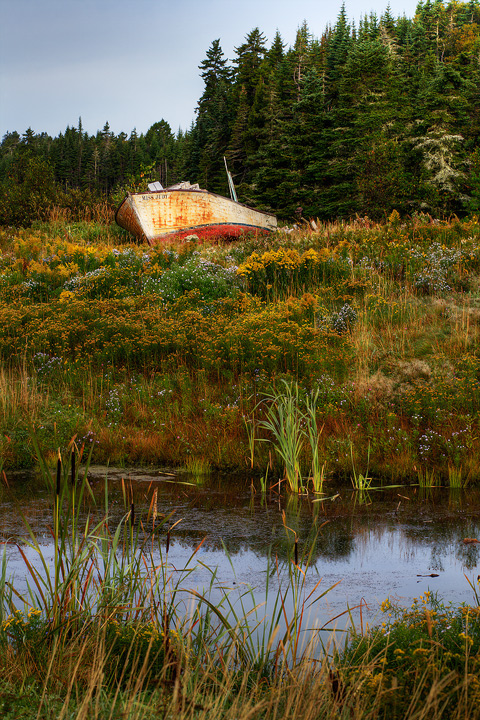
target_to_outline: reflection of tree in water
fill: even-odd
[[[225,547],[231,556],[249,550],[259,557],[266,557],[270,554],[276,555],[280,560],[295,559],[295,543],[297,539],[297,552],[299,561],[308,557],[312,565],[320,558],[331,560],[347,558],[353,550],[355,541],[350,525],[350,518],[338,518],[326,523],[318,505],[293,495],[285,499],[284,505],[256,506],[217,507],[207,510],[205,504],[201,507],[181,507],[171,521],[182,518],[182,522],[174,529],[174,540],[185,548],[192,547],[205,538],[203,550],[221,550]]]
[[[321,558],[333,561],[341,559],[345,559],[351,554],[355,547],[355,538],[352,532],[348,521],[337,521],[329,524],[319,536],[317,542],[316,555]]]
[[[466,544],[462,541],[467,537],[477,538],[480,534],[480,526],[470,520],[459,522],[458,518],[449,518],[439,522],[433,522],[420,526],[404,527],[405,536],[416,546],[429,547],[431,551],[431,560],[428,568],[433,571],[444,571],[444,561],[446,557],[455,557],[466,569],[471,570],[477,566],[479,559],[479,553],[478,544]]]
[[[304,499],[292,495],[286,502],[285,513],[285,522],[288,529],[284,536],[284,541],[274,545],[275,550],[283,557],[294,557],[295,532],[298,539],[298,552],[300,557],[310,557],[310,564],[314,564],[319,559],[335,560],[347,558],[354,548],[355,540],[350,527],[350,520],[345,518],[327,522],[321,513],[319,503],[306,504]]]
[[[472,570],[477,567],[479,559],[479,552],[477,544],[465,544],[463,541],[463,533],[457,533],[457,538],[453,543],[454,551],[454,555],[466,570]],[[452,555],[452,543],[448,541],[442,542],[437,542],[432,543],[431,550],[431,561],[429,566],[429,570],[442,572],[445,568],[443,562],[446,556]]]
[[[466,569],[471,570],[475,569],[477,567],[479,559],[479,548],[478,544],[466,544],[462,543],[459,549],[458,556],[461,561]]]
[[[371,505],[359,504],[350,488],[340,488],[335,502],[312,502],[312,498],[253,493],[245,479],[235,487],[223,479],[206,480],[201,488],[179,482],[159,482],[158,473],[146,474],[142,481],[127,476],[133,471],[119,471],[116,476],[109,470],[108,489],[110,526],[112,530],[125,516],[131,501],[135,503],[137,523],[144,522],[146,534],[150,528],[146,521],[153,494],[158,493],[158,523],[173,511],[169,524],[183,519],[173,532],[172,540],[192,549],[206,536],[205,549],[222,550],[224,545],[232,556],[248,549],[261,558],[272,552],[282,560],[294,557],[296,537],[299,558],[311,552],[311,564],[322,558],[328,561],[347,560],[354,551],[360,552],[383,540],[400,536],[404,552],[410,553],[413,559],[419,547],[431,551],[428,571],[443,571],[446,558],[455,558],[468,570],[474,569],[480,560],[478,545],[462,543],[465,537],[480,538],[480,491],[472,490],[467,493],[439,488],[430,488],[423,492],[416,488],[371,493]],[[43,530],[50,521],[51,498],[36,482],[26,480],[17,484],[13,493],[23,512],[36,527]],[[96,508],[87,493],[84,498],[84,513],[102,514],[104,506],[105,474],[99,471],[92,478],[92,491],[97,501]],[[0,498],[2,513],[0,532],[14,535],[21,530],[15,503],[10,504],[5,492]],[[124,476],[128,497],[125,506],[120,483]],[[165,543],[167,526],[157,530]]]
[[[433,571],[440,572],[444,572],[445,568],[443,562],[445,555],[443,547],[439,545],[434,544],[431,549],[431,559],[428,565],[428,570]]]

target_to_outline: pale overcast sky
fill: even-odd
[[[108,121],[113,132],[144,132],[155,122],[163,118],[168,121],[174,131],[188,128],[194,118],[194,109],[204,87],[197,68],[213,40],[219,37],[225,55],[231,59],[247,33],[258,25],[270,44],[278,27],[285,43],[292,45],[298,28],[305,19],[314,36],[319,37],[328,24],[335,24],[342,0],[143,0],[0,0],[0,138],[8,131],[24,132],[28,128],[55,136],[69,126],[76,126],[80,115],[85,130],[93,134]],[[345,0],[348,19],[358,21],[360,17],[373,11],[379,15],[387,8],[388,0]],[[418,0],[390,0],[391,14],[413,16]]]

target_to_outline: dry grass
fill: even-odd
[[[82,204],[80,208],[72,209],[68,207],[56,206],[51,207],[48,212],[48,221],[53,223],[58,222],[68,223],[74,221],[78,222],[97,223],[103,224],[107,226],[115,221],[115,211],[111,204],[106,201],[89,204]]]
[[[48,390],[44,388],[39,388],[35,376],[28,373],[25,365],[16,369],[9,369],[0,365],[0,421],[5,426],[10,427],[17,422],[18,418],[28,418],[30,422],[34,422],[44,407],[48,406],[49,398]]]
[[[354,667],[338,665],[333,670],[331,661],[325,656],[316,661],[303,660],[296,668],[285,668],[274,678],[260,677],[254,672],[230,670],[214,655],[200,668],[183,657],[180,672],[171,676],[166,668],[152,680],[149,670],[148,656],[138,657],[134,663],[136,671],[112,683],[106,682],[109,662],[108,650],[100,629],[94,642],[72,643],[68,648],[57,644],[43,670],[11,653],[3,654],[0,663],[4,693],[7,685],[13,697],[21,698],[22,693],[18,691],[19,682],[38,677],[39,683],[35,702],[22,709],[21,717],[26,719],[56,717],[60,720],[68,718],[98,720],[108,718],[194,720],[359,720],[388,717],[393,720],[474,720],[480,716],[480,709],[476,703],[478,682],[473,689],[471,677],[453,672],[436,673],[432,669],[433,659],[426,664],[424,673],[420,672],[406,696],[401,678],[382,676],[384,653],[364,661],[361,656],[357,657]]]

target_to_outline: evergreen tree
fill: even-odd
[[[32,129],[28,128],[19,142],[15,144],[15,150],[12,154],[6,170],[6,175],[0,183],[0,225],[26,226],[37,220],[47,220],[49,210],[55,202],[57,191],[53,169],[47,159],[46,154],[42,149],[46,137],[36,136]],[[15,138],[10,134],[3,139],[9,146]]]
[[[303,77],[299,100],[294,109],[295,122],[290,122],[290,144],[298,177],[298,185],[295,199],[297,207],[302,207],[305,215],[323,218],[328,217],[328,196],[332,186],[331,163],[332,120],[333,116],[328,104],[326,89],[325,75],[313,67]]]
[[[331,99],[334,100],[338,97],[339,87],[342,77],[344,65],[345,65],[352,39],[350,26],[347,21],[347,17],[345,8],[345,4],[342,4],[338,18],[330,39],[328,45],[326,60],[326,68],[328,80],[328,92]]]
[[[422,154],[422,186],[424,190],[424,198],[434,211],[439,211],[442,206],[451,211],[460,211],[463,194],[461,189],[465,174],[463,149],[464,137],[458,130],[466,116],[467,106],[465,95],[467,83],[456,70],[442,63],[437,63],[433,75],[426,86],[420,98],[422,102],[422,120],[418,125],[419,131],[413,139],[414,148]]]
[[[237,56],[234,62],[236,66],[235,78],[235,82],[239,95],[243,91],[246,96],[246,101],[249,107],[252,105],[255,92],[260,77],[261,67],[262,63],[267,51],[265,46],[266,38],[260,31],[256,26],[246,37],[244,43],[234,50]]]
[[[165,188],[168,184],[169,166],[171,171],[174,171],[175,148],[175,138],[168,122],[162,119],[151,126],[145,135],[144,142],[145,162],[149,165],[153,165],[153,171],[157,180],[161,182]]]
[[[199,67],[204,83],[204,90],[197,107],[197,119],[194,138],[196,145],[197,165],[198,173],[196,177],[205,187],[218,192],[225,192],[227,185],[224,169],[223,157],[226,153],[230,137],[233,114],[231,92],[232,69],[224,57],[219,39],[215,39],[207,52],[206,58]]]
[[[266,69],[270,76],[274,77],[285,56],[285,45],[278,30],[277,30],[270,48],[265,55],[266,65]]]
[[[53,138],[30,128],[22,135],[7,132],[0,145],[0,179],[3,195],[1,217],[17,224],[45,215],[54,203],[80,215],[83,201],[93,193],[111,194],[117,188],[144,189],[148,179],[159,179],[165,185],[187,178],[224,195],[228,193],[223,161],[226,154],[241,200],[277,212],[281,218],[295,219],[301,206],[303,216],[348,217],[359,213],[381,218],[393,208],[406,212],[425,209],[433,213],[474,212],[478,205],[480,127],[479,0],[420,0],[413,18],[393,17],[390,5],[378,17],[373,13],[362,16],[357,29],[348,19],[343,4],[334,27],[327,27],[317,40],[304,22],[298,29],[293,46],[287,49],[278,31],[269,49],[260,28],[254,28],[236,49],[232,68],[224,57],[219,38],[213,41],[199,67],[204,86],[197,107],[195,121],[187,131],[174,134],[165,119],[154,123],[145,134],[114,134],[108,125],[90,137],[81,122]]]

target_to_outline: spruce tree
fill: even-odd
[[[221,193],[225,193],[227,185],[224,169],[223,157],[226,152],[230,138],[232,121],[232,110],[231,89],[232,69],[224,57],[219,39],[215,39],[207,52],[206,58],[199,66],[204,83],[204,90],[197,107],[197,118],[194,138],[196,150],[198,174],[197,180],[207,188]]]

